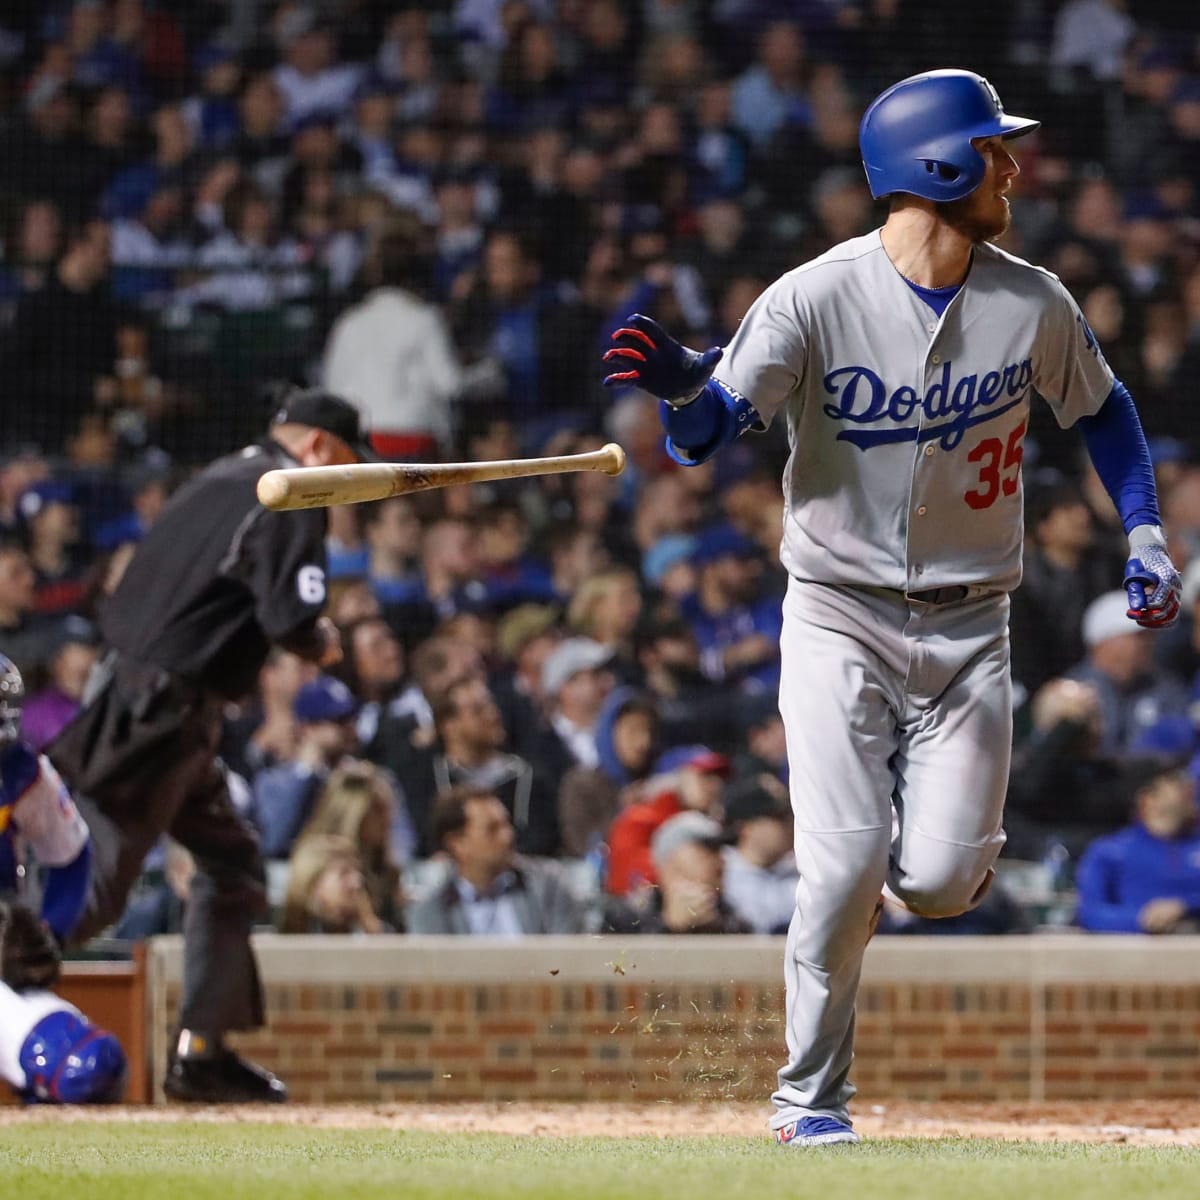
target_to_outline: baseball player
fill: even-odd
[[[91,851],[88,831],[63,783],[47,759],[36,754],[19,736],[24,683],[12,660],[0,654],[0,989],[0,1075],[28,1102],[72,1103],[105,1102],[119,1099],[125,1089],[126,1061],[121,1047],[113,1035],[90,1024],[80,1011],[50,991],[60,974],[59,944],[70,934],[81,914],[87,891]],[[21,895],[30,851],[46,872],[39,915],[24,903]]]
[[[684,466],[702,461],[743,432],[785,415],[791,451],[783,481],[786,500],[781,556],[791,578],[784,602],[780,706],[786,729],[799,881],[785,958],[788,1064],[780,1071],[771,1124],[779,1142],[801,1147],[859,1140],[848,1117],[856,990],[874,913],[884,886],[919,915],[944,918],[970,909],[984,898],[1004,836],[1001,824],[1012,740],[1007,596],[1020,580],[1022,537],[1021,449],[1034,389],[1047,401],[1061,426],[1079,425],[1094,463],[1122,518],[1130,546],[1124,581],[1131,620],[1152,628],[1170,625],[1179,611],[1180,580],[1167,552],[1147,446],[1131,396],[1106,364],[1077,305],[1056,277],[989,244],[1010,224],[1008,193],[1018,172],[1010,141],[1037,128],[1039,122],[1006,114],[992,85],[968,70],[937,70],[902,80],[871,102],[860,125],[860,148],[873,196],[891,198],[886,224],[783,275],[754,303],[729,345],[698,353],[682,347],[645,316],[630,316],[605,357],[621,367],[606,384],[635,383],[660,398],[669,454]]]

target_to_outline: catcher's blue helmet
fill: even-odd
[[[870,103],[860,123],[860,149],[872,196],[878,198],[901,191],[933,201],[953,201],[967,196],[981,184],[987,167],[970,140],[976,137],[1018,137],[1039,127],[1040,122],[1006,114],[994,88],[986,79],[972,72],[956,69],[942,69],[911,76],[891,86]]]
[[[32,1103],[84,1104],[118,1102],[124,1094],[127,1075],[127,1061],[121,1046],[113,1035],[66,1011],[55,1011],[42,1018],[29,1033],[20,1051],[19,1062],[26,1075],[25,1099]]]

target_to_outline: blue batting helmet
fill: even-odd
[[[25,1098],[33,1102],[70,1104],[115,1103],[124,1095],[127,1072],[126,1057],[117,1039],[111,1034],[81,1019],[71,1011],[59,1010],[44,1017],[35,1025],[22,1046],[19,1061],[26,1076]]]
[[[878,198],[901,191],[932,201],[951,201],[966,197],[981,184],[987,167],[982,157],[971,143],[973,138],[994,137],[1013,138],[1037,129],[1041,122],[1006,114],[994,87],[984,78],[966,70],[942,69],[911,76],[891,86],[870,103],[860,123],[859,145],[872,196]]]

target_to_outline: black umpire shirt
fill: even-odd
[[[273,641],[309,659],[318,658],[324,646],[315,626],[326,599],[326,512],[322,509],[276,512],[262,508],[256,497],[256,482],[267,469],[298,464],[281,446],[268,440],[217,460],[175,494],[138,547],[117,588],[101,610],[100,623],[106,643],[134,659],[161,667],[235,700],[251,692]]]

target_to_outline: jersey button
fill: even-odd
[[[931,356],[932,363],[936,365],[940,363],[941,359],[939,355],[935,354]]]
[[[922,505],[917,508],[917,514],[922,516],[926,515],[927,510],[926,506]]]
[[[935,331],[937,327],[936,323],[929,323],[927,326],[927,331],[931,333]]]
[[[931,444],[926,447],[924,452],[926,456],[931,456],[934,452],[934,446]]]

